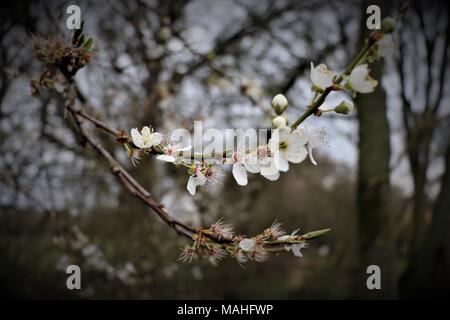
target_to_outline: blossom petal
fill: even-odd
[[[314,67],[314,65],[311,61],[311,69],[310,76],[311,80],[315,86],[323,90],[333,85],[333,79],[334,75],[332,71],[329,70],[325,64],[321,64],[316,67]]]
[[[174,156],[170,155],[158,155],[156,158],[159,160],[169,162],[175,162],[175,160],[176,160]]]
[[[151,129],[147,126],[144,126],[141,131],[142,136],[145,138],[146,138],[150,137],[151,133]]]
[[[234,164],[233,165],[232,172],[233,176],[238,184],[242,186],[248,185],[246,184],[248,183],[247,174],[245,168],[243,165],[236,163]]]
[[[279,171],[286,172],[289,170],[289,163],[287,159],[285,158],[285,154],[278,153],[278,154],[279,155],[274,157],[275,161],[275,163]]]
[[[144,148],[144,140],[142,136],[136,128],[135,128],[131,130],[131,134],[134,145],[138,147],[139,148]]]
[[[195,176],[197,185],[204,185],[207,181],[207,179],[203,173],[200,172]]]
[[[262,174],[265,178],[271,181],[275,181],[279,179],[280,174],[279,171],[275,171],[277,172],[273,174]]]
[[[301,248],[302,248],[304,247],[299,244],[295,244],[291,246],[292,251],[294,255],[295,256],[299,257],[303,257],[302,253],[301,252]]]
[[[353,69],[350,75],[350,84],[352,88],[356,91],[360,93],[369,93],[373,92],[378,82],[370,77],[369,73],[368,64],[363,64],[359,65]]]
[[[255,246],[256,244],[255,240],[251,239],[243,239],[239,242],[239,246],[242,250],[247,252],[252,250]]]
[[[252,173],[259,173],[260,171],[259,163],[258,158],[256,153],[249,153],[244,159],[244,165],[246,170]]]
[[[298,144],[296,145],[290,146],[286,152],[286,156],[287,160],[293,163],[300,163],[305,160],[306,157],[308,152],[307,151],[304,145]]]
[[[314,158],[313,155],[312,150],[314,149],[309,145],[307,145],[308,152],[310,160],[314,165],[317,165],[317,163]]]
[[[197,187],[196,178],[194,176],[190,176],[187,184],[187,188],[188,192],[192,195],[195,195],[196,191],[196,185]]]
[[[280,241],[285,241],[289,239],[290,235],[284,235],[279,237],[276,239]]]
[[[151,135],[151,142],[152,146],[156,146],[160,144],[162,142],[162,138],[163,138],[161,133],[156,132]]]

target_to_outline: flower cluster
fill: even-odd
[[[312,163],[317,164],[313,156],[313,149],[325,143],[325,134],[323,130],[317,130],[311,131],[305,128],[298,128],[293,130],[284,123],[276,123],[277,127],[272,130],[272,135],[268,142],[252,148],[246,147],[239,141],[236,148],[227,152],[221,152],[220,157],[215,156],[209,157],[203,154],[186,157],[185,152],[191,150],[192,146],[183,147],[182,145],[171,143],[168,138],[147,126],[140,131],[136,128],[131,130],[132,144],[125,144],[129,157],[135,166],[144,154],[153,154],[159,160],[186,167],[189,175],[187,190],[193,196],[196,192],[197,186],[202,186],[208,183],[218,183],[223,176],[223,165],[232,165],[232,174],[238,185],[243,186],[248,185],[248,177],[247,172],[261,175],[269,180],[274,181],[278,179],[281,173],[289,170],[289,162],[296,164],[300,163],[309,155]],[[286,99],[281,94],[274,98],[275,103],[280,96]],[[281,121],[284,117],[279,117]]]
[[[330,91],[348,90],[357,93],[369,93],[374,91],[379,82],[370,76],[369,63],[392,52],[395,47],[391,35],[386,33],[376,34],[376,42],[345,72],[339,76],[322,63],[316,66],[311,62],[310,78],[312,83],[311,89],[314,95],[306,112],[306,116],[297,121],[292,125],[288,127],[288,119],[283,115],[288,106],[288,101],[284,95],[278,94],[273,97],[271,105],[276,115],[272,120],[273,128],[269,140],[253,147],[248,147],[243,144],[244,139],[238,139],[237,147],[211,155],[197,154],[187,157],[183,153],[193,147],[171,143],[168,138],[146,126],[140,131],[136,128],[131,130],[132,144],[125,144],[129,156],[135,166],[143,154],[155,154],[158,160],[169,162],[186,167],[189,174],[187,189],[191,195],[195,195],[198,186],[202,186],[209,183],[217,183],[223,175],[223,165],[232,165],[232,174],[238,185],[243,186],[248,185],[248,173],[260,174],[267,179],[273,181],[277,180],[282,172],[288,172],[290,164],[298,164],[304,161],[308,155],[312,164],[317,165],[313,155],[313,149],[322,145],[326,144],[324,130],[309,130],[304,126],[297,126],[308,116],[310,111],[318,116],[326,112],[332,111],[336,113],[345,115],[351,113],[354,104],[350,101],[344,100],[332,109],[319,109]]]
[[[250,261],[259,262],[263,262],[267,260],[270,253],[282,252],[284,251],[291,252],[298,257],[302,257],[301,249],[308,247],[307,240],[319,237],[329,231],[329,229],[321,230],[301,235],[297,235],[298,229],[287,236],[279,222],[275,222],[261,233],[251,237],[247,237],[240,235],[235,235],[231,226],[220,220],[208,228],[200,230],[192,236],[193,244],[183,248],[179,258],[180,262],[195,262],[199,260],[199,255],[205,256],[214,265],[227,256],[235,258],[240,265]]]

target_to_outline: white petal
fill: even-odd
[[[291,248],[294,255],[295,256],[299,257],[303,257],[302,252],[301,254],[301,250],[302,246],[298,244],[293,244]]]
[[[317,165],[317,163],[314,158],[312,152],[313,148],[311,146],[307,145],[307,146],[309,157],[311,161],[314,165]]]
[[[274,175],[278,173],[278,170],[274,162],[274,160],[272,157],[268,157],[264,159],[261,159],[260,162],[260,170],[261,174],[265,176],[268,175]]]
[[[151,138],[151,142],[152,146],[156,146],[160,144],[162,141],[162,134],[161,134],[157,132],[156,132],[152,134]]]
[[[315,68],[313,63],[311,61],[311,72],[310,74],[311,80],[315,86],[319,87],[323,90],[333,85],[333,81],[334,73],[329,70],[325,64],[321,64]]]
[[[197,185],[204,185],[206,183],[207,179],[203,173],[199,172],[195,177],[195,182],[196,180]]]
[[[304,145],[298,144],[294,144],[296,145],[290,145],[290,146],[286,151],[286,156],[287,160],[293,163],[299,163],[305,160],[305,159],[307,155],[307,151]]]
[[[175,160],[176,160],[174,156],[170,155],[158,155],[156,158],[159,160],[169,162],[175,162]]]
[[[142,136],[145,138],[146,138],[150,137],[151,133],[151,131],[149,127],[148,126],[144,126],[141,131]]]
[[[233,165],[232,172],[233,176],[238,184],[242,186],[243,186],[247,185],[248,181],[247,178],[247,174],[244,166],[240,164],[236,163],[234,164]]]
[[[284,141],[287,141],[289,137],[290,132],[289,134],[290,127],[285,127],[287,128],[278,128],[274,130],[272,130],[272,136],[268,143],[269,149],[272,153],[275,153],[279,151],[280,143]]]
[[[296,164],[303,162],[306,158],[307,154],[308,154],[305,147],[301,147],[299,148],[293,149],[289,149],[287,152],[287,160],[293,163],[297,163]]]
[[[289,163],[285,156],[285,153],[278,153],[279,156],[274,155],[275,163],[279,171],[286,172],[289,170]]]
[[[252,164],[244,163],[245,168],[248,172],[255,173],[259,173],[260,171],[259,165],[257,164]]]
[[[249,153],[244,159],[244,165],[246,170],[252,173],[259,173],[259,171],[260,171],[258,158],[256,153]]]
[[[255,240],[251,239],[244,239],[239,242],[239,247],[244,251],[250,251],[254,248],[256,243]]]
[[[290,235],[284,235],[279,237],[276,239],[280,241],[285,241],[289,239]]]
[[[190,176],[187,185],[187,189],[191,195],[195,195],[196,191],[196,186],[197,186],[195,177],[194,176]]]
[[[353,69],[350,75],[350,83],[352,88],[356,91],[360,93],[368,93],[373,92],[377,84],[377,81],[369,77],[369,70],[367,64],[362,64],[364,65],[359,65]]]
[[[271,181],[275,181],[279,179],[280,175],[280,174],[281,173],[277,172],[274,174],[268,175],[262,174],[265,178]]]
[[[137,129],[132,129],[131,132],[131,134],[134,145],[138,147],[139,148],[143,148],[144,144],[144,140],[141,135]]]

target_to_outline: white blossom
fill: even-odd
[[[175,145],[170,144],[163,148],[164,152],[164,154],[158,155],[157,158],[159,160],[173,163],[174,162],[175,162],[179,153],[185,151],[190,150],[193,146],[183,147],[179,144]]]
[[[276,181],[279,177],[279,171],[275,164],[274,158],[271,155],[268,145],[262,145],[257,148],[253,150],[247,155],[246,162],[246,167],[247,171],[254,173],[260,173],[262,176],[271,181]]]
[[[233,153],[231,158],[233,163],[232,172],[233,176],[238,184],[242,186],[247,185],[248,181],[247,175],[247,171],[254,173],[260,172],[257,164],[257,159],[251,158],[254,156],[250,153],[247,153],[243,145],[243,140],[240,139],[238,142],[238,145],[236,149]]]
[[[159,145],[162,141],[162,136],[159,132],[155,132],[147,126],[144,126],[141,131],[140,133],[137,128],[135,128],[131,130],[131,134],[133,141],[134,145],[138,147],[139,148],[144,149],[151,148],[151,147]]]
[[[363,93],[368,93],[373,92],[378,83],[378,82],[369,75],[369,69],[367,64],[359,65],[353,69],[349,77],[349,82],[351,86],[356,92]]]
[[[187,184],[187,188],[188,192],[192,195],[195,195],[196,191],[196,187],[200,185],[200,186],[205,184],[207,180],[203,173],[201,171],[202,167],[200,165],[196,165],[191,176],[190,176]]]
[[[321,64],[316,67],[315,68],[313,62],[311,62],[311,67],[310,78],[314,85],[322,90],[324,90],[329,87],[333,85],[333,79],[336,75],[330,70],[329,70],[325,64]]]
[[[239,247],[244,251],[248,252],[252,250],[256,245],[256,241],[253,239],[247,239],[243,238],[239,243]]]
[[[258,159],[259,166],[261,175],[267,179],[271,181],[277,181],[280,175],[278,168],[276,167],[274,159],[271,154],[270,149],[268,145],[264,145],[262,146],[261,146],[257,149]]]
[[[300,134],[298,130],[294,130],[293,132],[289,132],[289,130],[278,129],[275,130],[273,135],[269,142],[269,147],[276,166],[278,170],[284,172],[288,171],[289,167],[289,162],[295,163],[299,163],[303,161],[307,156],[307,152],[305,148],[305,138]]]
[[[292,251],[295,256],[299,257],[303,257],[302,252],[301,254],[301,249],[307,247],[307,244],[304,242],[301,243],[287,244],[283,248],[287,251]],[[295,238],[299,230],[297,229],[290,234],[292,235],[285,235],[278,238],[277,239],[277,240],[284,241],[291,241],[295,240]]]
[[[307,244],[303,242],[302,243],[294,244],[293,244],[287,248],[284,248],[288,251],[291,250],[293,252],[294,256],[300,257],[304,257],[303,256],[301,252],[301,249],[307,247]]]
[[[313,155],[313,149],[319,146],[325,145],[326,144],[325,137],[325,131],[322,129],[311,131],[306,128],[299,128],[297,130],[299,134],[302,138],[305,144],[305,147],[309,156],[311,162],[315,165],[317,165],[317,163],[314,158]]]
[[[210,165],[206,165],[203,171],[203,174],[206,180],[206,182],[211,183],[217,183],[222,179],[223,175],[222,169],[217,165],[215,164],[208,164]]]

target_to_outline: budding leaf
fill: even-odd
[[[87,52],[91,49],[93,44],[93,40],[92,38],[88,38],[83,44],[83,49]]]
[[[302,236],[307,240],[314,239],[322,236],[327,233],[331,230],[329,227],[328,229],[324,229],[315,231],[309,232]]]

